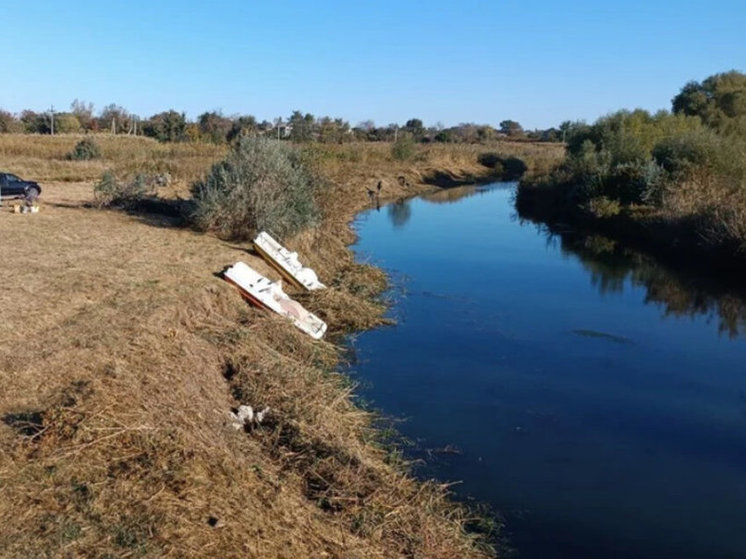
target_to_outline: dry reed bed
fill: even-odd
[[[272,277],[267,265],[241,247],[173,226],[168,220],[85,208],[91,184],[55,184],[46,189],[42,213],[28,217],[0,212],[0,237],[4,242],[6,282],[0,296],[0,374],[4,389],[0,395],[0,557],[35,557],[482,557],[490,553],[483,542],[464,533],[465,511],[449,502],[444,487],[414,481],[382,446],[368,414],[355,407],[348,379],[335,372],[340,350],[329,342],[314,342],[282,320],[246,306],[231,286],[211,275],[239,258]],[[331,287],[327,291],[302,296],[303,303],[329,321],[331,333],[381,324],[383,306],[373,298],[385,287],[385,276],[375,268],[355,263],[347,246],[354,238],[348,223],[370,201],[366,190],[382,180],[384,198],[406,197],[429,188],[415,180],[439,164],[455,175],[480,172],[470,149],[437,149],[420,162],[393,162],[382,147],[343,146],[320,160],[319,167],[333,182],[322,197],[324,222],[290,241]],[[30,138],[28,152],[19,147],[19,138],[0,136],[1,163],[19,172],[29,162],[62,156],[75,141],[67,138]],[[186,178],[197,157],[205,170],[215,152],[199,154],[138,139],[125,139],[132,150],[154,150],[144,158],[159,158],[172,149],[184,156],[169,162]],[[272,407],[267,422],[248,433],[231,428],[228,411],[239,404]],[[131,151],[112,153],[106,163],[127,168]]]
[[[70,161],[65,157],[85,135],[73,134],[53,136],[16,134],[0,134],[0,171],[12,172],[32,180],[62,182],[98,181],[104,171],[111,170],[119,176],[130,176],[138,173],[171,174],[174,180],[183,186],[190,183],[203,174],[206,168],[226,153],[227,147],[201,143],[163,144],[148,138],[122,135],[98,134],[92,136],[101,148],[101,159],[85,161]]]

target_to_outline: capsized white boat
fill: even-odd
[[[292,252],[283,246],[266,232],[262,231],[258,235],[253,242],[255,248],[260,255],[282,275],[293,284],[300,288],[308,290],[322,289],[327,287],[319,281],[317,276],[313,269],[304,266],[300,263],[296,252]]]
[[[291,320],[295,326],[315,339],[321,339],[327,329],[326,323],[308,311],[301,305],[289,297],[282,289],[282,280],[272,281],[263,276],[243,262],[238,262],[223,272],[223,278],[237,286],[243,296],[251,302],[258,306],[269,309]]]

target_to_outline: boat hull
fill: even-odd
[[[295,287],[309,291],[327,287],[318,280],[316,273],[310,268],[303,266],[298,259],[297,253],[288,250],[266,232],[262,230],[254,240],[253,245],[258,254],[263,258],[291,284]]]
[[[284,293],[280,281],[272,282],[242,262],[238,262],[224,271],[222,275],[225,280],[235,286],[243,298],[257,307],[272,311],[288,319],[298,328],[315,339],[321,339],[327,330],[326,323],[308,311],[304,307]]]

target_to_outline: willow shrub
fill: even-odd
[[[318,220],[319,211],[313,194],[318,184],[312,173],[303,165],[298,152],[288,145],[270,139],[251,137],[242,137],[223,161],[215,164],[204,179],[193,184],[191,191],[193,199],[192,221],[199,229],[213,231],[222,238],[240,240],[249,238],[257,231],[265,230],[282,239],[314,224]]]

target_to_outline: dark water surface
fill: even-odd
[[[406,419],[397,428],[415,443],[412,456],[426,459],[425,474],[446,481],[462,481],[455,489],[459,496],[486,502],[505,516],[508,534],[521,559],[586,558],[746,558],[746,340],[740,335],[745,316],[743,299],[719,285],[674,275],[655,263],[600,237],[555,236],[515,217],[512,184],[453,190],[364,213],[358,221],[357,257],[382,266],[399,279],[398,299],[392,310],[397,326],[360,334],[352,344],[359,362],[353,367],[365,399],[387,414]]]

